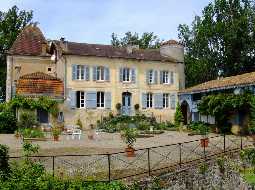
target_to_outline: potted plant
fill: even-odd
[[[208,133],[208,127],[204,124],[200,123],[202,124],[198,124],[200,125],[199,128],[200,135],[202,135],[202,139],[200,139],[201,147],[208,147],[209,142]]]
[[[95,128],[93,124],[88,125],[90,126],[90,130],[88,132],[88,139],[93,140],[94,139],[94,135],[95,131],[94,130]]]
[[[136,115],[139,114],[139,110],[140,106],[139,104],[135,104],[134,107]]]
[[[126,144],[127,144],[127,148],[125,150],[126,154],[127,152],[127,157],[134,157],[135,155],[135,148],[134,150],[133,146],[136,141],[137,135],[137,130],[134,128],[128,128],[124,130],[123,135],[123,139]]]
[[[17,130],[14,132],[14,136],[16,137],[17,140],[19,138],[21,134],[20,134],[19,130]]]
[[[52,129],[52,133],[54,141],[59,141],[59,135],[61,134],[61,130],[57,127],[55,125]]]
[[[119,116],[121,113],[121,103],[117,103],[115,107],[116,107],[117,113]]]

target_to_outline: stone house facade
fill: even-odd
[[[108,45],[93,44],[70,42],[63,39],[57,40],[47,41],[41,31],[37,26],[30,25],[23,30],[14,43],[7,56],[7,82],[6,97],[7,101],[17,94],[31,97],[46,95],[56,99],[64,100],[60,107],[62,117],[66,124],[74,124],[80,118],[85,126],[95,122],[111,112],[117,114],[116,104],[121,103],[121,113],[125,115],[134,115],[134,107],[137,103],[140,107],[139,112],[149,115],[153,115],[162,121],[172,121],[174,116],[177,99],[177,92],[184,88],[185,80],[183,58],[183,46],[172,40],[163,43],[160,49],[152,50],[142,50],[135,46],[129,46],[125,48],[119,48]],[[45,87],[39,86],[42,84],[48,84],[49,88]],[[56,81],[61,81],[63,87],[59,88],[60,83]],[[24,86],[24,75],[27,81]],[[52,88],[52,84],[59,84]]]

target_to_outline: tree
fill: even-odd
[[[139,45],[139,48],[144,49],[154,49],[159,48],[162,41],[163,40],[160,40],[156,34],[155,36],[153,32],[144,32],[141,37],[136,33],[132,34],[132,32],[128,31],[130,32],[126,32],[124,37],[120,38],[114,33],[112,33],[111,38],[112,36],[111,43],[112,45],[116,47],[125,47],[128,45]]]
[[[217,78],[219,70],[223,71],[223,76],[229,76],[251,71],[255,68],[254,64],[255,58],[255,10],[255,5],[254,1],[246,0],[214,0],[214,2],[208,4],[204,9],[201,17],[196,16],[190,27],[185,24],[179,25],[178,32],[179,30],[179,38],[185,47],[185,62],[186,86],[190,86]]]
[[[5,89],[6,73],[6,53],[12,45],[13,43],[16,39],[22,29],[29,24],[31,24],[31,22],[33,15],[32,11],[19,10],[18,6],[14,6],[6,12],[1,12],[0,10],[0,88],[1,86],[4,94]]]

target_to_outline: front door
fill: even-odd
[[[125,115],[129,115],[127,116],[131,115],[131,93],[127,92],[124,92],[122,95],[122,114]]]

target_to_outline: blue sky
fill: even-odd
[[[177,39],[178,34],[177,29],[178,25],[182,23],[190,24],[192,21],[195,15],[201,15],[202,8],[210,2],[210,0],[0,0],[0,10],[5,11],[14,5],[16,5],[21,9],[30,10],[34,10],[34,21],[39,21],[39,26],[48,39],[58,39],[61,37],[65,37],[68,41],[72,41],[92,43],[110,44],[111,37],[111,33],[114,32],[122,36],[126,31],[137,32],[140,34],[144,32],[153,32],[161,38],[165,40],[173,39]]]

